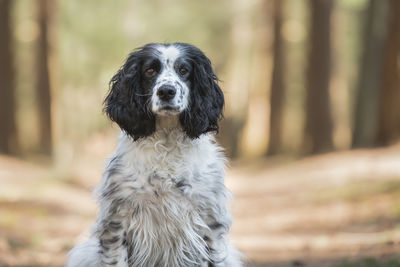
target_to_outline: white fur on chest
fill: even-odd
[[[208,171],[210,167],[223,172],[223,168],[224,160],[219,148],[215,143],[212,137],[208,135],[204,135],[196,140],[191,140],[178,129],[167,132],[156,132],[154,136],[135,142],[123,134],[121,135],[117,151],[113,158],[117,158],[121,165],[119,169],[121,179],[134,182],[135,188],[147,191],[152,189],[153,183],[175,183],[182,181],[193,186],[200,184],[208,184],[213,181],[206,181],[207,177],[202,177],[203,181],[198,180],[203,173]],[[194,192],[202,188],[193,188]],[[108,167],[112,167],[112,162]]]
[[[208,224],[215,221],[212,215],[225,210],[219,206],[225,202],[224,169],[224,158],[219,148],[211,135],[206,134],[196,139],[189,139],[178,127],[164,131],[157,131],[150,137],[134,142],[124,134],[121,134],[117,150],[109,162],[99,191],[100,195],[100,201],[106,209],[125,219],[127,229],[126,238],[128,245],[128,255],[133,255],[130,262],[132,266],[156,266],[159,262],[170,263],[174,266],[190,266],[199,259],[208,257],[204,238],[209,232]],[[120,201],[117,206],[113,207],[112,201]],[[229,221],[229,215],[223,212],[223,216]],[[160,251],[160,247],[170,249]],[[104,214],[99,218],[108,216]]]

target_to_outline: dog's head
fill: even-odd
[[[180,123],[185,133],[192,138],[198,138],[201,134],[211,131],[218,131],[218,121],[221,116],[224,103],[223,93],[217,83],[218,79],[214,73],[209,59],[197,48],[191,45],[182,43],[174,43],[172,44],[148,44],[131,53],[125,63],[111,80],[109,93],[105,100],[105,111],[111,119],[117,123],[123,130],[135,140],[151,135],[155,131],[156,123],[156,116],[179,116]]]

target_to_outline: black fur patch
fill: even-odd
[[[209,59],[204,54],[204,53],[194,46],[187,44],[177,43],[178,47],[182,49],[193,66],[193,72],[191,78],[192,87],[190,91],[190,108],[184,111],[180,116],[180,121],[183,128],[187,135],[192,138],[198,138],[201,134],[212,131],[218,131],[218,121],[222,116],[222,112],[224,104],[224,99],[222,91],[218,84],[218,78],[214,73]]]
[[[122,223],[117,221],[110,221],[108,224],[108,229],[109,227],[110,231],[114,231],[112,232],[118,231],[122,229]]]
[[[222,227],[226,227],[224,225],[218,222],[214,222],[214,223],[208,225],[208,226],[211,230],[215,230]]]
[[[155,128],[155,115],[149,110],[148,103],[151,96],[149,90],[143,84],[141,74],[141,63],[143,62],[144,58],[156,53],[155,50],[154,45],[147,45],[131,53],[125,63],[117,73],[112,78],[110,82],[110,90],[104,102],[105,105],[104,110],[111,120],[117,123],[123,131],[124,131],[135,140],[148,136],[154,132]]]

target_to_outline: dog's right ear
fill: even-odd
[[[190,92],[190,109],[186,109],[180,116],[180,121],[183,128],[187,135],[192,138],[197,138],[202,134],[213,131],[218,132],[219,127],[218,122],[222,115],[224,103],[224,98],[223,93],[218,84],[218,79],[213,70],[210,60],[206,57],[204,53],[194,46],[186,44],[179,44],[185,47],[185,51],[191,60],[193,65],[193,73],[192,88]]]
[[[141,62],[141,57],[139,52],[132,52],[125,63],[115,75],[111,78],[109,92],[104,101],[104,110],[110,119],[118,124],[120,128],[135,140],[151,135],[155,130],[155,117],[147,105],[150,97],[147,91],[146,93],[141,85],[141,72],[140,68]]]

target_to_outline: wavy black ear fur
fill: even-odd
[[[186,44],[177,44],[183,46],[183,50],[184,50],[192,62],[193,67],[192,80],[192,87],[190,91],[190,101],[189,106],[180,116],[180,122],[186,134],[192,138],[197,138],[202,134],[212,131],[218,132],[218,122],[221,117],[224,104],[224,96],[218,84],[218,78],[214,73],[210,61],[200,50],[193,46]]]
[[[151,135],[155,130],[155,115],[150,111],[146,105],[150,98],[149,93],[145,91],[141,85],[140,69],[141,51],[137,51],[130,54],[126,62],[116,74],[112,78],[110,82],[110,90],[104,101],[104,110],[110,119],[118,124],[120,128],[133,138],[134,140]]]

